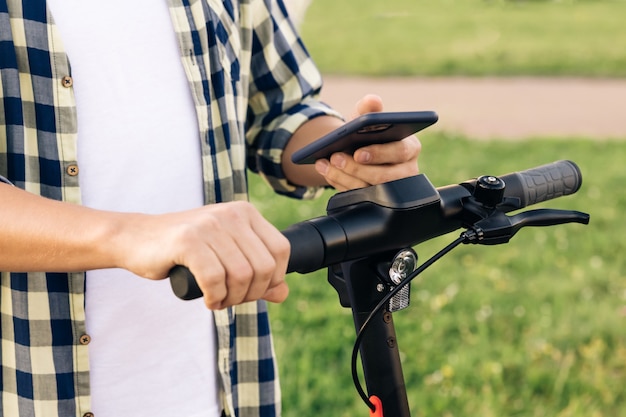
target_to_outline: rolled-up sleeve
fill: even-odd
[[[289,19],[281,1],[265,0],[265,10],[255,14],[255,26],[252,34],[253,38],[248,112],[246,120],[246,137],[248,149],[248,167],[265,178],[277,193],[297,198],[313,198],[320,194],[321,187],[304,187],[295,185],[288,182],[282,170],[281,160],[284,149],[291,136],[303,123],[318,116],[329,115],[340,118],[339,114],[318,99],[322,84],[321,76]]]

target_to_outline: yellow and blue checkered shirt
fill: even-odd
[[[205,199],[207,204],[247,198],[246,169],[260,173],[278,193],[301,198],[313,197],[319,190],[293,186],[285,180],[280,164],[282,150],[292,134],[303,122],[320,115],[334,113],[316,99],[321,87],[320,76],[288,18],[281,0],[168,0],[184,67],[195,100],[200,126]],[[25,190],[49,198],[80,205],[76,156],[77,122],[70,62],[45,0],[0,0],[0,176]],[[85,273],[20,273],[2,272],[0,286],[1,375],[0,416],[49,417],[90,416],[89,372],[84,302]],[[227,415],[246,416],[275,416],[280,414],[280,394],[266,308],[264,302],[246,304],[215,313],[218,342],[218,365],[222,390],[221,399]]]

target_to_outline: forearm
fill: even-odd
[[[344,124],[342,120],[336,117],[328,116],[319,116],[308,121],[301,125],[294,133],[284,150],[282,157],[282,166],[286,177],[291,183],[306,186],[317,186],[328,185],[325,179],[317,172],[312,164],[306,165],[302,165],[294,164],[291,160],[291,156],[294,152],[308,144],[330,132]]]
[[[119,214],[94,210],[84,207],[43,198],[4,184],[0,185],[0,270],[21,272],[40,271],[76,271],[117,266],[115,253],[116,233],[121,227],[121,218]]]

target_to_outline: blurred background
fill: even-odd
[[[366,91],[382,95],[389,110],[435,110],[441,115],[439,124],[418,134],[424,146],[419,168],[438,187],[486,174],[498,175],[568,158],[578,164],[583,172],[583,185],[579,193],[539,205],[591,213],[591,224],[524,229],[507,245],[489,247],[461,246],[412,282],[412,305],[394,316],[413,416],[526,416],[593,417],[626,415],[626,227],[622,224],[626,206],[626,140],[626,31],[623,27],[626,0],[443,0],[439,1],[409,0],[287,0],[305,43],[327,80],[322,97],[345,112]],[[283,412],[286,417],[316,415],[355,416],[369,413],[353,388],[350,373],[350,356],[355,336],[350,310],[343,309],[323,270],[304,276],[292,273],[288,278],[292,294],[284,304],[270,306],[283,390]],[[299,202],[276,196],[255,176],[250,176],[252,200],[278,228],[325,213],[325,205],[332,192],[315,201]],[[457,236],[458,232],[415,247],[422,262]],[[494,120],[506,123],[497,128],[486,129]]]

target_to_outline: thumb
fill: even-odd
[[[353,113],[352,118],[355,118],[361,115],[368,113],[375,112],[379,112],[383,110],[383,104],[382,99],[380,96],[373,94],[367,94],[360,99],[356,104],[355,108],[355,112]]]
[[[262,298],[267,301],[274,303],[280,303],[284,301],[287,297],[289,293],[289,288],[286,282],[282,281],[277,285],[267,289],[267,290]]]

